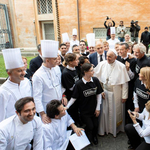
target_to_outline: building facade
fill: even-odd
[[[105,0],[107,1],[101,0],[0,0],[0,4],[6,4],[8,8],[13,44],[14,47],[19,47],[25,49],[35,49],[37,44],[39,44],[41,39],[46,39],[57,40],[62,43],[61,34],[67,32],[71,40],[72,37],[72,29],[75,28],[78,30],[78,39],[85,39],[87,33],[95,33],[97,39],[102,38],[100,39],[105,39],[106,35],[106,30],[104,27],[104,22],[107,16],[111,17],[115,21],[116,25],[115,27],[119,26],[119,21],[123,20],[125,25],[129,30],[131,20],[138,20],[141,27],[139,37],[143,31],[145,26],[150,26],[149,14],[150,14],[150,0],[128,0],[124,1],[114,0]]]

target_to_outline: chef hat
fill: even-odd
[[[114,49],[109,49],[109,51],[111,51],[117,56],[118,56],[117,51]]]
[[[90,46],[95,47],[95,33],[90,33],[86,35],[87,40],[89,48],[90,47],[92,47]]]
[[[20,48],[13,48],[11,49],[6,49],[2,50],[3,55],[5,64],[5,68],[8,69],[13,69],[17,68],[24,67],[24,65],[21,55]]]
[[[68,42],[69,42],[69,38],[68,33],[63,33],[62,35],[63,43]]]
[[[111,33],[111,34],[115,34],[115,27],[110,27]]]
[[[74,28],[72,31],[72,35],[77,35],[77,29]]]
[[[48,40],[41,40],[41,45],[42,57],[47,58],[56,58],[58,53],[58,41]]]

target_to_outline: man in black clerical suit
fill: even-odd
[[[126,123],[132,122],[132,121],[129,116],[127,112],[128,108],[129,109],[133,111],[134,109],[133,98],[134,82],[134,78],[135,72],[134,74],[136,63],[136,59],[134,58],[128,58],[130,57],[128,53],[127,53],[129,49],[129,45],[126,43],[120,43],[119,48],[119,52],[120,56],[117,56],[117,60],[121,62],[126,65],[126,67],[128,74],[130,78],[130,80],[128,84],[129,85],[128,88],[128,98],[126,102],[125,109],[126,119]]]
[[[33,58],[30,62],[30,70],[32,73],[33,75],[35,73],[38,68],[40,68],[40,67],[43,62],[41,50],[41,45],[40,43],[37,47],[39,54],[37,57]]]

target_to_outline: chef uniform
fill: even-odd
[[[33,76],[32,80],[33,82],[33,95],[35,102],[36,107],[36,111],[39,113],[43,111],[46,112],[46,106],[48,102],[54,99],[61,100],[62,98],[61,79],[61,72],[59,66],[58,66],[51,68],[52,69],[45,67],[42,63],[42,66],[37,70]],[[53,58],[57,57],[58,49],[58,41],[44,40],[41,41],[41,46],[42,54],[43,58]]]
[[[51,123],[47,124],[43,124],[43,130],[44,150],[66,150],[67,147],[69,142],[69,137],[71,133],[70,131],[67,131],[67,127],[69,127],[73,122],[74,124],[74,122],[68,113],[66,111],[66,115],[64,116],[60,119],[51,119]]]
[[[113,39],[115,40],[110,39],[107,41],[109,44],[109,49],[115,49],[115,45],[117,42],[121,42],[117,39]],[[111,33],[111,34],[115,34],[115,27],[110,27]]]
[[[36,150],[43,150],[43,141],[42,137],[43,133],[41,120],[39,117],[35,116],[34,116],[33,120],[25,124],[23,124],[17,115],[14,115],[6,119],[0,123],[0,149],[3,150],[30,150],[31,148],[31,147],[30,143],[32,139],[34,140],[33,145],[33,149]]]
[[[70,47],[69,52],[72,52],[72,49],[73,45],[78,45],[79,47],[79,41],[77,40],[73,41],[75,40],[71,40],[70,43]],[[74,28],[72,31],[72,36],[75,35],[77,36],[77,29]]]
[[[68,33],[64,33],[62,34],[62,39],[64,44],[66,44],[66,42],[69,42],[70,43],[69,36],[68,36]],[[72,49],[69,47],[69,48],[66,54],[68,53],[72,53]],[[66,45],[66,46],[68,46]],[[70,45],[70,46],[72,46]]]
[[[0,122],[5,119],[15,114],[15,110],[14,106],[15,102],[21,98],[29,96],[32,96],[32,90],[30,81],[26,78],[23,79],[25,80],[21,80],[20,84],[15,83],[13,82],[8,78],[2,85],[0,88]],[[7,69],[12,69],[19,68],[24,66],[24,64],[21,57],[20,49],[18,48],[14,49],[10,49],[2,50],[5,63],[6,70]]]

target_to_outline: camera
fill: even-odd
[[[135,23],[133,19],[131,22],[131,26],[132,25]]]
[[[106,20],[109,20],[110,19],[107,15],[106,18]]]

